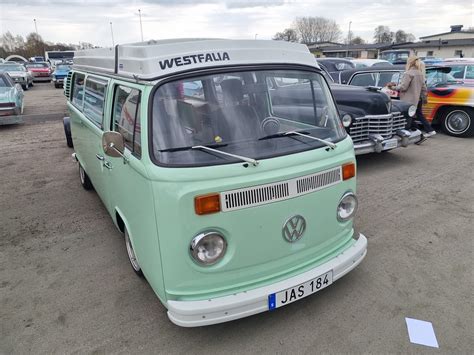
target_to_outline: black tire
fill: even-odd
[[[137,259],[127,230],[125,226],[124,228],[124,236],[127,254],[129,259],[130,264],[135,273],[140,277],[144,276],[140,266]]]
[[[80,180],[81,184],[85,190],[93,190],[93,186],[87,174],[79,162],[79,172]]]
[[[31,80],[30,87],[33,87],[34,86],[34,82],[32,81]]]
[[[28,90],[28,84],[24,85],[22,85],[23,90],[26,91]]]
[[[447,134],[451,136],[460,137],[470,137],[474,136],[474,109],[468,107],[464,107],[452,107],[445,109],[442,115],[441,124],[443,131]]]
[[[54,84],[54,85],[56,89],[61,87],[57,84]]]
[[[71,133],[70,124],[70,118],[68,117],[64,117],[63,119],[63,123],[66,140],[67,145],[69,148],[73,148],[74,147]]]

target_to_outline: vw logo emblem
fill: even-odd
[[[303,235],[305,231],[306,227],[306,222],[304,218],[300,215],[296,215],[291,217],[287,220],[283,226],[282,232],[283,238],[287,241],[291,243],[295,242],[300,239]]]

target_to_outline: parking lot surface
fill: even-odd
[[[355,226],[369,239],[367,258],[355,270],[317,294],[274,311],[219,325],[190,329],[177,327],[168,320],[166,311],[145,281],[136,277],[128,262],[123,237],[116,229],[96,193],[83,190],[79,182],[78,169],[71,157],[73,150],[66,148],[61,119],[38,120],[21,125],[0,128],[0,353],[114,353],[118,352],[153,353],[402,353],[434,352],[433,349],[409,343],[404,317],[432,321],[440,347],[439,353],[470,353],[474,347],[472,292],[473,287],[474,139],[458,139],[439,134],[421,145],[358,158],[358,193],[360,204]],[[53,113],[59,115],[64,106],[63,96],[52,92],[58,104]],[[27,96],[41,91],[35,87]]]

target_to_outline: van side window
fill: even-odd
[[[74,73],[73,79],[72,82],[72,103],[78,108],[82,110],[83,102],[84,89],[84,85],[85,75],[78,73]]]
[[[141,131],[140,120],[140,107],[141,95],[139,90],[119,85],[115,89],[113,111],[113,125],[112,129],[122,134],[125,146],[135,155],[139,157],[141,156],[141,139],[140,135]]]
[[[88,77],[86,81],[85,91],[84,96],[84,107],[83,111],[87,118],[88,118],[95,124],[102,129],[102,123],[104,107],[106,87],[107,84],[108,83],[95,78]]]

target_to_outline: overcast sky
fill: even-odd
[[[473,8],[473,0],[316,0],[310,1],[288,0],[257,0],[253,1],[235,0],[140,0],[0,0],[0,31],[3,33],[7,31],[24,36],[35,30],[33,18],[37,20],[38,33],[46,40],[54,42],[77,43],[81,41],[101,46],[108,46],[112,45],[110,22],[112,22],[115,44],[140,41],[140,30],[138,8],[142,13],[144,39],[159,39],[183,37],[208,37],[254,39],[257,33],[257,39],[271,39],[274,34],[290,26],[296,17],[307,16],[320,16],[336,20],[346,37],[350,20],[354,36],[359,36],[372,43],[374,28],[378,25],[387,25],[393,31],[402,29],[413,34],[417,37],[449,31],[449,25],[462,24],[465,28],[473,26],[474,19]]]

